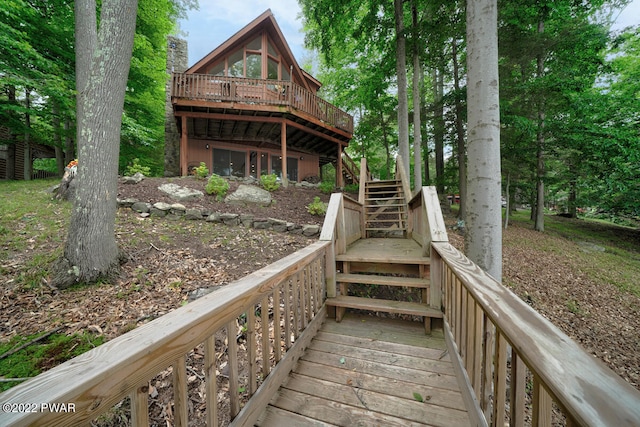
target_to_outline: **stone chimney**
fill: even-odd
[[[180,136],[178,132],[171,102],[171,72],[182,73],[188,68],[188,46],[187,41],[173,36],[168,36],[167,59],[167,67],[168,79],[165,88],[166,97],[165,112],[165,176],[180,176],[180,165],[179,152]]]

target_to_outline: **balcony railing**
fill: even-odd
[[[261,105],[282,106],[309,114],[327,124],[353,134],[353,117],[297,84],[289,81],[253,79],[215,76],[204,74],[194,74],[174,73],[172,77],[171,95],[173,100],[182,99],[197,100],[215,102],[229,102]]]

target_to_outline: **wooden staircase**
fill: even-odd
[[[420,246],[411,239],[385,238],[371,238],[355,241],[344,254],[336,255],[336,282],[340,293],[334,298],[328,298],[326,304],[336,308],[336,320],[341,321],[347,308],[377,312],[382,312],[423,317],[426,332],[431,333],[431,318],[442,318],[441,310],[430,307],[429,257],[424,257]],[[396,288],[397,290],[387,289],[385,293],[395,295],[401,294],[414,296],[413,300],[395,300],[374,298],[382,292],[382,287]],[[361,288],[372,290],[368,296],[353,296],[355,287]],[[398,292],[397,287],[403,287],[405,292]]]
[[[406,237],[407,231],[407,214],[408,208],[401,180],[384,180],[382,181],[367,181],[365,184],[365,197],[364,201],[365,215],[365,225],[366,237]]]

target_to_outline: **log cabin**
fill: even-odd
[[[320,175],[320,167],[328,163],[334,163],[338,171],[336,175],[340,187],[342,175],[342,154],[353,135],[353,117],[316,95],[322,84],[299,66],[271,11],[267,10],[223,43],[182,73],[172,73],[171,86],[171,102],[180,138],[179,147],[179,170],[181,175],[186,175],[203,161],[210,171],[221,176],[252,177],[275,173],[286,186],[289,181],[297,182]]]

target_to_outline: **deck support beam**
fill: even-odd
[[[287,126],[286,121],[283,120],[281,123],[281,139],[282,161],[282,183],[285,188],[288,188],[287,168]]]
[[[184,176],[188,175],[187,149],[188,139],[188,135],[187,116],[181,116],[181,126],[180,147],[179,151],[180,163],[180,175]]]
[[[337,144],[338,151],[337,155],[336,172],[336,186],[341,189],[344,185],[343,180],[342,159],[342,146],[341,144]]]

